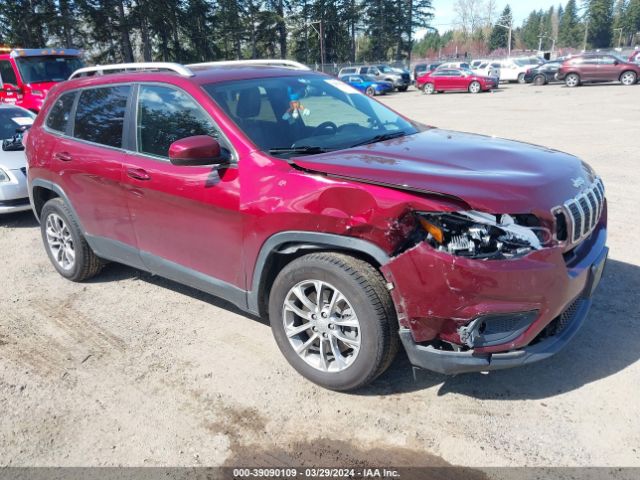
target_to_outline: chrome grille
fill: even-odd
[[[564,212],[569,228],[570,236],[569,234],[570,243],[576,243],[585,238],[592,232],[599,220],[603,210],[605,200],[604,189],[604,185],[598,177],[593,184],[587,189],[574,198],[567,201],[561,206],[554,209],[555,212],[560,211]]]

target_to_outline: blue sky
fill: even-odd
[[[519,26],[532,10],[537,9],[547,9],[551,6],[556,6],[560,4],[565,4],[567,0],[510,0],[499,0],[497,3],[497,14],[499,15],[506,5],[509,4],[514,12],[514,23]],[[455,0],[433,0],[433,3],[435,16],[432,22],[433,26],[442,32],[451,28],[450,24],[455,23],[455,17],[454,8]]]

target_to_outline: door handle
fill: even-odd
[[[144,169],[138,168],[130,168],[126,170],[129,177],[137,180],[146,181],[151,179],[151,176]]]
[[[67,162],[72,160],[72,156],[67,152],[57,152],[54,154],[54,158],[57,160],[63,161]]]

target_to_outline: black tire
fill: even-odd
[[[636,73],[632,71],[624,71],[620,76],[620,80],[622,84],[628,86],[636,84],[638,80],[638,77]]]
[[[81,282],[94,276],[102,269],[104,262],[98,257],[94,253],[87,243],[83,235],[81,230],[69,208],[61,198],[55,198],[48,201],[41,210],[41,233],[46,252],[54,267],[63,277],[75,282]],[[56,259],[47,238],[47,220],[51,215],[55,215],[61,219],[68,229],[75,253],[75,258],[71,266],[67,269],[63,268]]]
[[[397,88],[398,92],[406,92],[408,90],[408,86],[403,86],[405,87],[399,87]]]
[[[474,81],[469,84],[468,88],[468,92],[473,94],[477,94],[481,92],[482,88],[481,84],[477,81]]]
[[[525,76],[525,74],[524,73],[520,73],[518,76],[517,81],[519,84],[523,84],[526,83]]]
[[[543,75],[536,75],[533,80],[533,84],[537,86],[542,86],[546,84],[547,82],[546,77]]]
[[[580,85],[581,83],[580,76],[576,73],[569,73],[565,78],[565,85],[570,88],[574,88]]]
[[[431,95],[435,93],[435,87],[433,83],[425,83],[422,88],[422,90],[423,94],[427,95]]]
[[[396,354],[399,346],[398,325],[394,306],[382,276],[370,263],[344,254],[323,252],[305,255],[289,263],[279,274],[273,284],[269,299],[269,314],[272,331],[279,348],[287,360],[302,376],[323,387],[338,391],[354,390],[370,383],[388,368]],[[293,287],[306,280],[318,280],[332,285],[347,298],[358,318],[360,337],[360,348],[357,355],[350,365],[343,370],[335,372],[323,371],[311,365],[296,353],[287,336],[283,320],[284,303]]]
[[[366,87],[365,94],[368,96],[372,97],[376,95],[376,92],[374,87],[371,86],[367,88]]]

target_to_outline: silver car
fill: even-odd
[[[32,123],[35,118],[35,114],[23,108],[7,104],[0,104],[0,140],[2,144],[0,148],[0,214],[30,210],[27,183],[27,169],[25,153],[21,142],[23,133]]]

